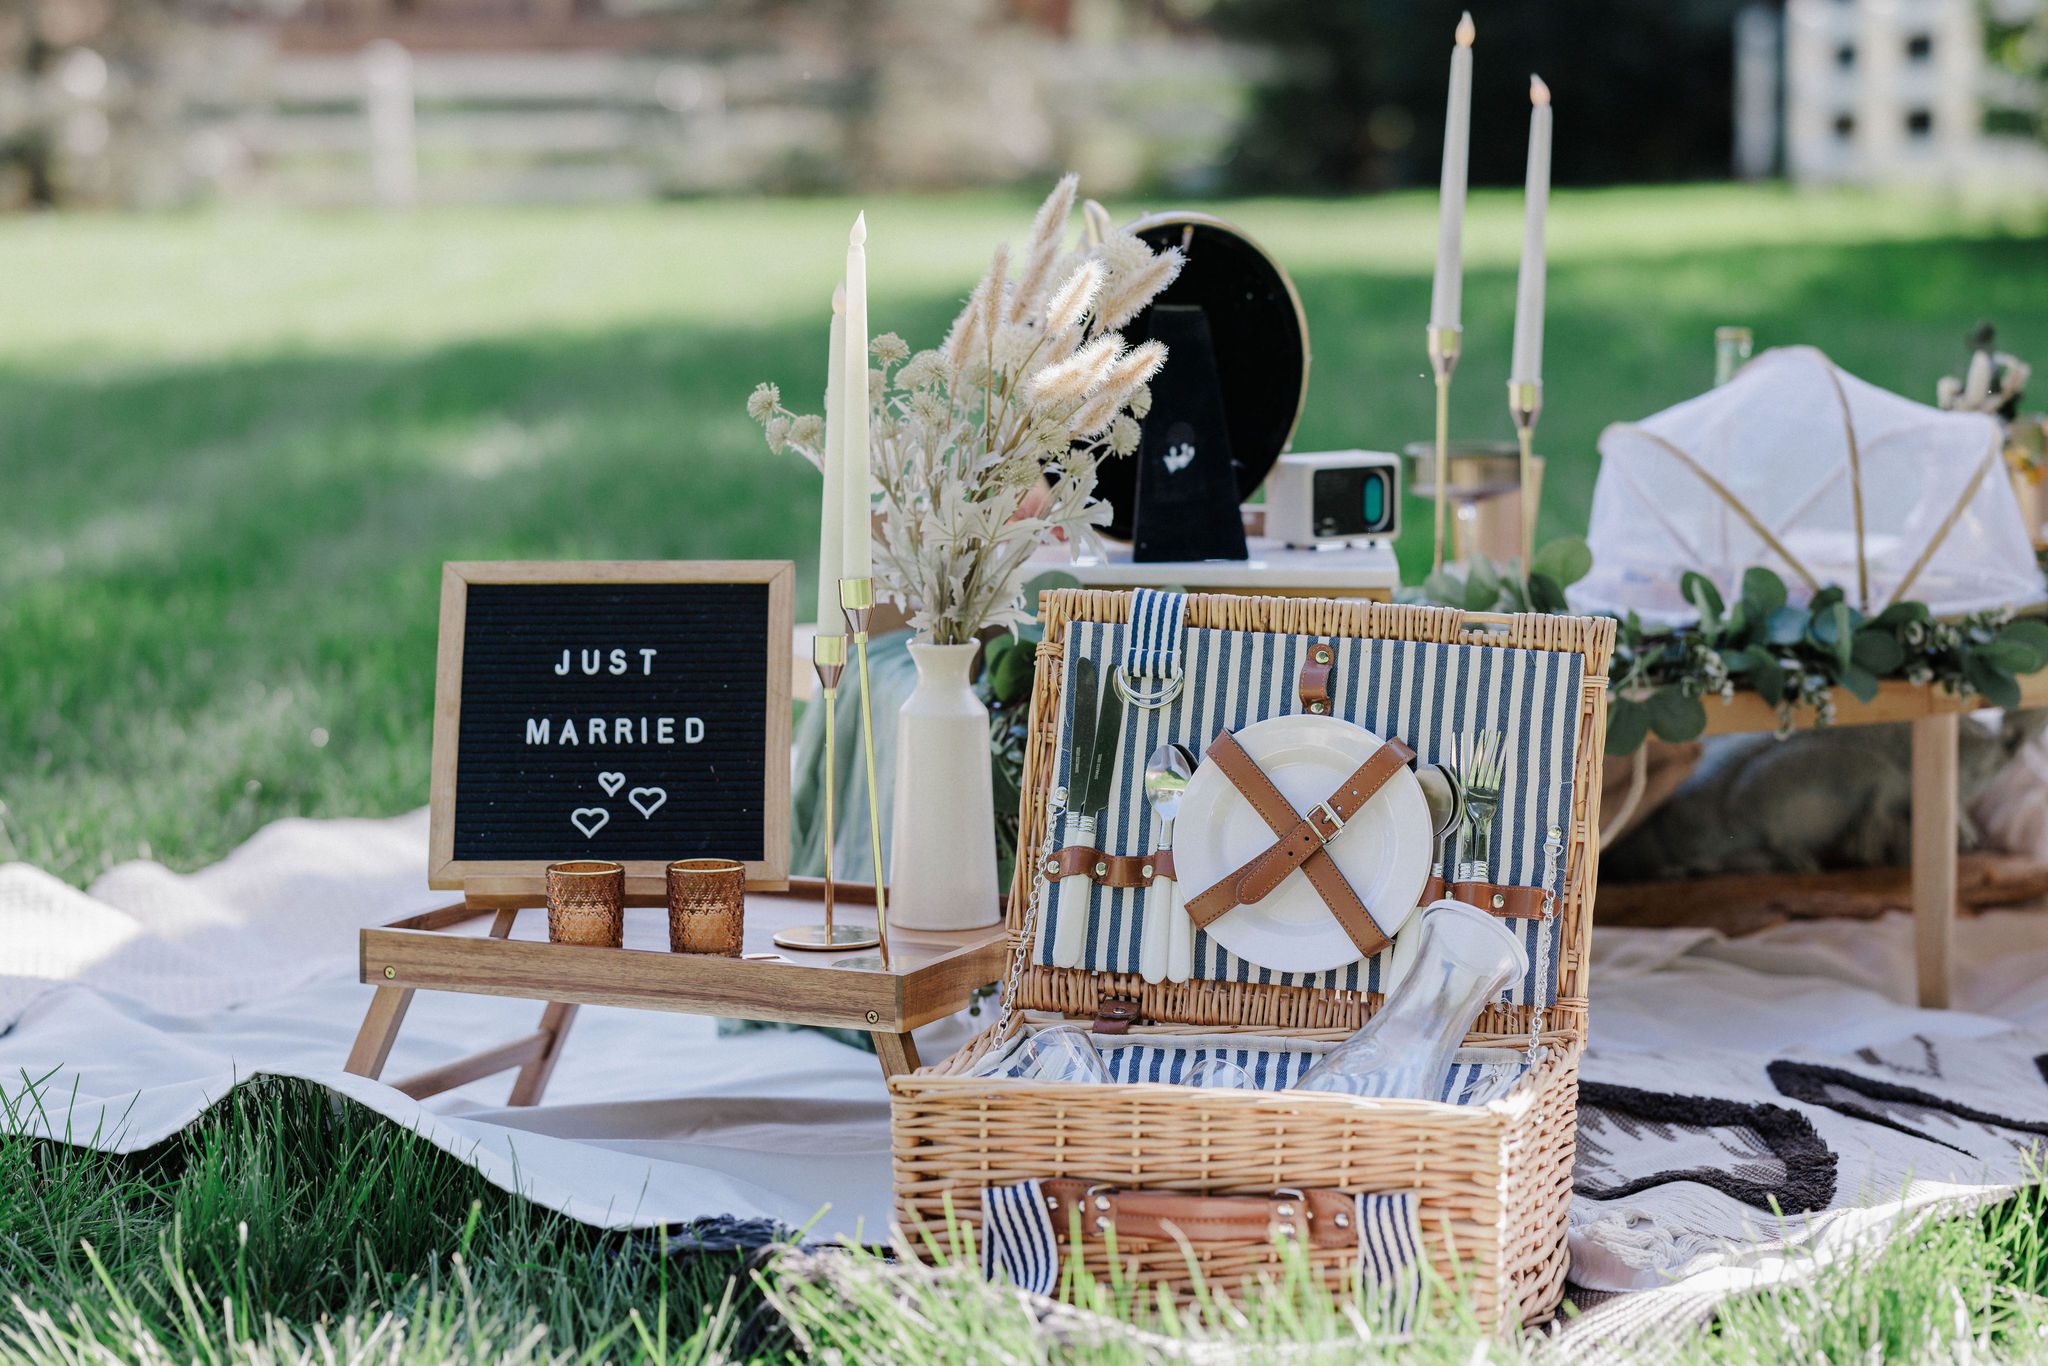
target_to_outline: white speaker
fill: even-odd
[[[1393,453],[1356,450],[1282,455],[1266,480],[1266,536],[1300,549],[1339,545],[1368,540],[1390,540],[1398,533],[1401,501],[1400,458]]]

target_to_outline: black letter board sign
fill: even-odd
[[[691,856],[743,860],[753,885],[786,884],[789,852],[789,756],[793,563],[736,562],[450,563],[444,568],[432,779],[431,886],[462,888],[473,897],[542,897],[547,863],[578,858],[612,859],[626,864],[630,896],[660,900],[666,862]]]

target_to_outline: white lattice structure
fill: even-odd
[[[1786,0],[1784,39],[1784,153],[1786,173],[1795,181],[1897,184],[2032,186],[2048,189],[2048,148],[2032,138],[1984,133],[1985,107],[2017,103],[2025,92],[2006,90],[1985,59],[1979,0]],[[2023,18],[2044,0],[1991,0],[1998,13]]]

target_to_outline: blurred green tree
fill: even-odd
[[[1472,0],[1477,28],[1471,169],[1474,183],[1518,183],[1524,168],[1528,74],[1540,73],[1555,92],[1558,126],[1553,176],[1563,184],[1725,178],[1732,162],[1733,17],[1744,0],[1542,0]],[[1219,0],[1217,22],[1228,36],[1268,51],[1275,58],[1227,170],[1237,189],[1338,193],[1431,183],[1440,161],[1448,55],[1461,6],[1456,0],[1418,4],[1395,0]]]
[[[2048,6],[2018,7],[1984,1],[1982,7],[1987,63],[2000,78],[1989,84],[1984,119],[1986,133],[2027,135],[2048,141]]]

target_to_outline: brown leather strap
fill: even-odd
[[[1045,861],[1042,871],[1047,878],[1055,881],[1069,876],[1086,875],[1095,885],[1112,888],[1146,888],[1157,877],[1174,878],[1175,874],[1171,849],[1143,855],[1108,855],[1093,846],[1075,845],[1059,850]]]
[[[1328,714],[1330,707],[1329,681],[1334,661],[1334,649],[1327,642],[1316,642],[1311,647],[1299,674],[1298,693],[1302,707],[1307,712],[1318,715]]]
[[[1503,919],[1546,919],[1551,912],[1551,900],[1544,888],[1468,881],[1447,885],[1440,876],[1433,875],[1425,886],[1423,904],[1447,897],[1472,905]]]
[[[1270,893],[1288,874],[1300,867],[1361,953],[1368,957],[1384,949],[1390,940],[1322,848],[1414,754],[1400,740],[1387,740],[1324,802],[1303,817],[1227,731],[1220,733],[1207,752],[1279,838],[1270,848],[1214,886],[1185,901],[1185,908],[1195,926],[1205,926],[1238,905],[1254,903]]]
[[[1255,904],[1273,891],[1287,875],[1332,839],[1378,790],[1413,758],[1413,753],[1398,741],[1390,741],[1373,752],[1327,799],[1293,824],[1270,849],[1242,869],[1236,892],[1238,904]],[[1250,766],[1249,755],[1243,761]]]
[[[1354,1197],[1336,1189],[1285,1191],[1273,1195],[1227,1196],[1168,1191],[1119,1190],[1080,1180],[1058,1179],[1040,1183],[1056,1233],[1064,1238],[1072,1211],[1079,1209],[1082,1236],[1100,1240],[1113,1230],[1118,1241],[1186,1241],[1197,1244],[1221,1242],[1270,1243],[1277,1236],[1305,1239],[1311,1247],[1330,1249],[1359,1246]]]

